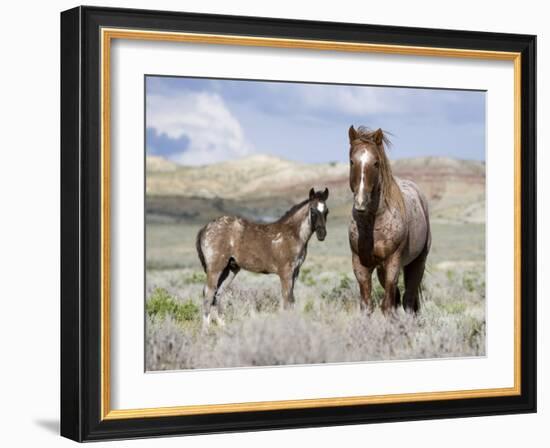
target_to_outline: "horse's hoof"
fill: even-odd
[[[365,313],[370,316],[374,311],[374,304],[371,302],[367,304],[362,299],[359,303],[360,309],[361,312]]]
[[[386,306],[383,304],[382,303],[381,310],[382,312],[385,317],[389,319],[394,318],[396,317],[397,313],[396,314],[396,309],[392,306]]]

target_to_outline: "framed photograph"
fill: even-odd
[[[536,412],[536,124],[535,36],[478,32],[87,7],[79,7],[61,13],[61,321],[61,434],[78,441]]]

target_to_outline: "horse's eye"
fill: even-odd
[[[379,167],[379,163],[377,160],[374,164],[374,165],[377,169]]]

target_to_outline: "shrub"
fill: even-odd
[[[440,305],[441,308],[446,311],[450,314],[463,314],[467,309],[467,304],[463,302],[454,302],[444,303]]]
[[[299,279],[303,283],[308,286],[314,286],[316,282],[315,281],[314,277],[313,277],[311,268],[303,267],[300,272]]]
[[[152,318],[158,318],[163,319],[170,315],[177,323],[183,323],[193,321],[199,317],[200,311],[197,305],[190,300],[184,302],[180,302],[173,297],[163,288],[156,288],[151,295],[146,304],[146,310],[148,315]]]
[[[479,293],[484,299],[485,295],[485,284],[484,275],[482,275],[477,271],[466,271],[463,275],[462,281],[463,287],[467,292],[472,293]]]
[[[304,307],[304,313],[308,314],[312,312],[313,312],[314,308],[314,303],[311,299],[307,301]]]
[[[347,293],[351,290],[353,284],[351,280],[347,274],[340,274],[339,279],[337,283],[333,288],[328,291],[324,291],[320,294],[322,298],[330,301],[339,300]]]
[[[193,272],[189,275],[184,278],[184,283],[187,284],[204,284],[206,281],[206,274],[203,272],[195,272],[197,271]]]

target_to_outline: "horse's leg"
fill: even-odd
[[[408,265],[404,267],[405,292],[404,297],[404,307],[406,311],[417,313],[420,307],[419,299],[420,287],[425,267],[426,255],[423,253]]]
[[[295,278],[294,273],[291,269],[282,271],[279,275],[281,283],[281,287],[283,299],[283,309],[289,309],[293,305],[295,301],[293,293],[294,283]]]
[[[211,323],[211,308],[215,301],[217,285],[219,274],[208,270],[207,273],[207,280],[205,285],[203,289],[203,323],[206,327]]]
[[[218,283],[218,289],[217,298],[229,287],[240,270],[240,267],[233,262],[231,260],[228,266],[228,272],[226,277],[222,279],[222,276],[220,276],[220,280]]]
[[[396,252],[389,257],[384,266],[385,276],[384,286],[385,292],[381,307],[384,314],[387,314],[392,311],[397,306],[396,299],[397,294],[396,293],[397,285],[400,269],[400,252]]]
[[[379,282],[383,289],[385,289],[385,280],[386,274],[384,268],[381,266],[377,268],[377,274]],[[400,290],[398,286],[396,286],[395,293],[395,299],[396,307],[398,307],[401,303],[401,297]]]
[[[362,265],[360,259],[356,254],[352,254],[352,263],[355,276],[359,284],[361,297],[360,306],[361,310],[366,309],[367,313],[371,314],[374,308],[372,298],[372,270]]]
[[[221,299],[225,290],[229,287],[236,275],[240,271],[240,267],[231,259],[228,264],[221,273],[218,280],[217,289],[214,302],[214,317],[218,325],[223,326],[225,323],[223,317],[223,302]]]
[[[207,277],[206,284],[203,290],[203,322],[205,325],[209,325],[212,319],[212,315],[217,322],[219,322],[217,307],[218,289],[228,275],[229,271],[228,264],[222,264],[217,262],[208,265],[206,271]]]

